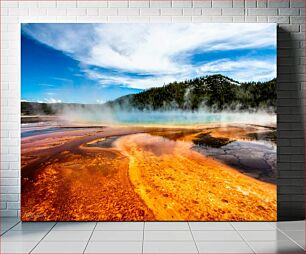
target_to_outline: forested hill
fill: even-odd
[[[228,110],[256,110],[261,109],[275,112],[276,108],[276,79],[266,82],[258,82],[240,83],[222,75],[211,75],[181,82],[176,82],[170,83],[161,87],[152,88],[142,92],[121,97],[106,104],[112,107],[118,107],[124,109],[131,108],[141,110],[171,110],[175,109],[186,110],[197,110],[201,108],[207,108],[213,111]]]
[[[90,110],[91,112],[100,111],[111,108],[124,111],[137,110],[157,110],[161,111],[166,110],[186,110],[193,111],[204,108],[211,111],[216,112],[222,110],[253,110],[255,111],[260,109],[272,112],[276,112],[276,79],[266,82],[259,82],[239,83],[227,77],[220,75],[211,75],[181,82],[175,82],[156,88],[151,88],[137,94],[130,94],[104,104],[89,104],[67,103],[53,103],[21,102],[21,109],[22,115],[38,115],[36,114],[48,115],[61,114],[65,108],[74,111]]]

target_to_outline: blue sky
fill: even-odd
[[[136,93],[143,90],[128,87],[123,85],[107,86],[102,86],[97,82],[86,77],[86,76],[80,67],[80,63],[62,52],[49,47],[34,40],[26,35],[22,35],[22,51],[21,66],[22,64],[21,92],[23,100],[45,102],[70,102],[93,103],[102,103],[130,93]]]
[[[130,93],[137,93],[145,89],[162,85],[174,81],[180,81],[196,77],[220,73],[228,76],[238,81],[263,81],[273,79],[276,75],[276,26],[272,24],[22,24],[21,39],[21,88],[22,100],[48,102],[102,103]]]

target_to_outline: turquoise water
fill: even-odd
[[[174,111],[172,112],[137,112],[121,113],[117,113],[113,115],[113,122],[117,123],[132,124],[152,124],[175,125],[193,125],[197,124],[218,123],[237,123],[272,124],[276,124],[276,115],[265,113],[220,113],[192,112],[184,112]]]
[[[190,125],[214,123],[237,123],[262,124],[276,125],[276,115],[265,112],[247,113],[249,112],[226,112],[214,113],[203,111],[192,112],[188,111],[133,111],[93,110],[79,110],[77,111],[67,111],[60,116],[63,121],[74,122],[80,122],[94,124],[129,124],[172,125]]]

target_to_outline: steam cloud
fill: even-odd
[[[141,125],[197,125],[211,123],[222,123],[226,124],[231,123],[257,124],[269,126],[276,126],[276,115],[272,113],[263,110],[251,111],[246,112],[225,110],[218,112],[212,112],[208,109],[202,108],[200,110],[194,111],[173,110],[159,111],[148,110],[144,111],[137,110],[130,108],[124,110],[117,108],[112,108],[105,105],[88,105],[84,107],[73,107],[66,105],[58,114],[60,119],[71,124],[85,124],[108,125],[132,124]]]

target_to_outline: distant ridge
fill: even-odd
[[[65,108],[76,110],[102,110],[106,107],[124,111],[135,110],[145,111],[152,110],[156,111],[175,110],[195,111],[202,108],[210,109],[210,111],[217,112],[223,110],[253,110],[255,111],[260,109],[272,112],[276,112],[276,78],[266,82],[250,82],[240,83],[228,77],[219,74],[217,75],[206,76],[180,82],[172,82],[161,87],[151,88],[142,92],[135,94],[126,95],[104,104],[90,104],[68,103],[55,103],[21,102],[21,111],[22,115],[33,115],[37,114],[48,115],[58,114]]]

